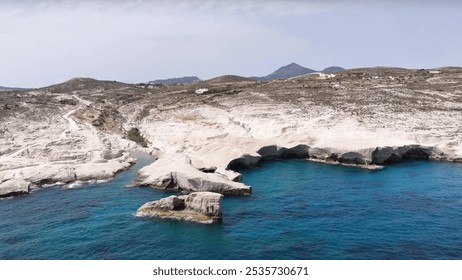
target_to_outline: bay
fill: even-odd
[[[223,223],[208,225],[134,217],[135,210],[145,203],[171,194],[148,188],[129,187],[138,169],[151,162],[150,158],[141,158],[133,168],[119,174],[110,182],[85,185],[77,188],[53,187],[38,189],[29,195],[0,200],[0,259],[374,259],[462,259],[462,165],[444,162],[410,161],[388,166],[383,170],[375,171],[296,160],[268,162],[255,169],[241,171],[244,183],[252,186],[252,195],[225,197],[223,201]]]

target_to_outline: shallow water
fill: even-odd
[[[0,201],[0,259],[7,259],[462,259],[462,164],[415,161],[390,166],[379,172],[303,161],[278,161],[265,164],[262,168],[243,171],[244,182],[253,186],[253,195],[245,197],[225,197],[223,204],[223,224],[208,225],[162,220],[137,218],[132,215],[142,203],[170,195],[153,189],[127,187],[134,178],[136,171],[151,160],[142,157],[134,168],[119,174],[114,181],[71,189],[60,187],[43,188],[28,195]]]

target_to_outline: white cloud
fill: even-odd
[[[37,12],[66,10],[73,9],[87,9],[105,11],[118,10],[123,10],[130,13],[148,11],[155,14],[161,12],[167,12],[171,13],[176,11],[183,12],[188,11],[199,12],[208,12],[212,11],[217,14],[266,12],[275,15],[301,14],[320,13],[328,11],[332,9],[345,7],[360,3],[367,3],[367,1],[336,0],[330,1],[312,0],[231,0],[216,1],[212,0],[111,0],[81,1],[73,0],[45,0],[39,1],[31,0],[7,1],[0,2],[0,6],[16,13],[32,13]],[[0,14],[6,12],[0,10]]]

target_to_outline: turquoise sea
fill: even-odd
[[[295,160],[269,162],[256,169],[242,171],[244,183],[253,186],[253,195],[244,197],[225,197],[223,201],[223,220],[222,224],[208,225],[134,217],[134,213],[143,203],[170,195],[153,189],[129,187],[138,169],[151,161],[143,157],[132,169],[121,173],[113,181],[70,189],[60,186],[39,189],[26,196],[0,200],[0,259],[462,259],[462,165],[442,162],[410,161],[390,166],[380,171],[374,171]]]

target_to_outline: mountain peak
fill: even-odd
[[[307,74],[311,73],[316,72],[316,71],[302,66],[293,62],[285,66],[281,67],[274,72],[267,76],[265,77],[269,80],[270,79],[275,79],[288,78]]]
[[[298,64],[294,62],[293,62],[283,67],[303,67]]]
[[[286,70],[288,69],[294,71],[294,70],[305,69],[309,69],[307,68],[306,68],[296,63],[293,62],[289,64],[281,67],[277,70],[275,72],[281,71],[282,70]]]

